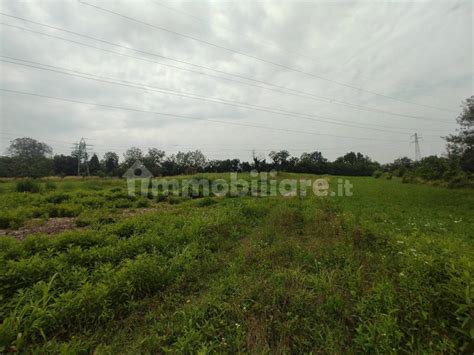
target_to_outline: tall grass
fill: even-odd
[[[118,219],[111,208],[117,200],[134,204],[139,200],[128,199],[121,188],[88,189],[84,186],[65,191],[60,181],[55,191],[29,194],[6,192],[19,200],[3,204],[33,207],[78,206],[82,209],[79,219],[89,228],[65,232],[53,237],[31,236],[20,242],[8,237],[0,237],[0,320],[0,352],[73,353],[186,353],[205,352],[228,353],[464,353],[472,352],[474,248],[472,244],[472,223],[469,219],[473,194],[449,194],[445,190],[427,186],[403,184],[395,180],[356,179],[353,198],[227,198],[185,199],[177,203],[160,203],[145,199],[154,210]]]

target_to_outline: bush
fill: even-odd
[[[10,214],[9,215],[3,214],[4,215],[0,215],[0,229],[4,229],[13,228],[13,229],[17,228],[24,222],[24,218],[21,216],[17,214],[16,215]]]
[[[40,190],[40,185],[36,180],[32,179],[23,179],[19,181],[16,184],[15,190],[18,192],[25,192],[38,193]]]
[[[379,170],[378,170],[374,171],[374,172],[372,176],[375,178],[380,178],[382,176],[383,172]]]
[[[448,159],[435,156],[424,157],[420,162],[416,171],[417,175],[427,180],[438,180],[442,178],[445,173],[449,170],[449,163]]]
[[[149,201],[146,199],[142,199],[144,198],[137,200],[135,203],[135,207],[140,208],[144,208],[149,207]]]
[[[10,223],[10,219],[6,216],[2,215],[0,215],[0,229],[4,229],[8,228]]]
[[[50,218],[65,217],[74,217],[78,215],[79,215],[82,210],[82,206],[75,205],[71,204],[62,204],[58,205],[53,205],[49,206],[48,210],[48,214]]]
[[[448,187],[453,188],[472,187],[474,187],[474,182],[471,180],[469,178],[466,174],[462,173],[459,174],[451,178],[448,183]]]
[[[184,201],[185,199],[183,197],[179,196],[169,196],[168,200],[169,204],[174,205],[174,204],[178,204]]]
[[[53,194],[47,197],[46,196],[46,201],[50,203],[59,204],[65,201],[70,199],[70,197],[68,194],[64,193],[55,193],[57,194]]]
[[[204,207],[216,204],[217,202],[216,200],[208,197],[201,199],[197,201],[196,206],[200,207]]]
[[[415,175],[413,173],[409,172],[408,172],[404,174],[402,178],[402,183],[411,183],[415,182]]]
[[[168,198],[168,196],[162,193],[159,193],[156,197],[156,201],[159,202],[165,202]]]
[[[76,220],[75,223],[77,227],[84,227],[92,225],[104,225],[113,223],[117,220],[109,213],[105,213],[99,210],[93,210],[91,211],[86,211],[80,214]]]
[[[45,189],[48,191],[54,190],[58,187],[57,186],[53,181],[46,181],[45,184]]]
[[[130,208],[134,205],[133,204],[129,199],[125,199],[121,198],[122,199],[117,199],[113,201],[112,206],[113,204],[113,207],[122,209],[123,208]]]

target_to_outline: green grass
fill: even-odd
[[[352,177],[353,197],[317,198],[313,196],[302,198],[263,197],[180,199],[164,200],[126,197],[125,182],[117,180],[54,181],[54,188],[42,188],[38,193],[16,192],[14,182],[2,182],[0,212],[27,225],[32,218],[49,218],[53,205],[73,212],[83,229],[67,231],[55,236],[31,236],[20,242],[10,237],[0,237],[0,320],[0,352],[11,350],[41,353],[205,353],[209,352],[294,353],[306,352],[321,353],[469,353],[473,351],[474,227],[474,191],[404,184],[399,181]],[[150,211],[124,217],[118,214],[124,208],[142,208],[146,204]],[[294,177],[305,178],[301,175],[283,174],[279,178]],[[331,183],[334,188],[338,177],[331,177]],[[212,173],[212,179],[223,177]]]

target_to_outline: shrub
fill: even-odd
[[[59,204],[70,199],[70,195],[69,195],[65,193],[55,193],[57,194],[53,194],[46,197],[46,201],[50,203]]]
[[[463,173],[461,173],[451,178],[448,183],[448,187],[453,188],[472,187],[474,187],[474,185],[473,181],[469,179],[467,175]]]
[[[188,199],[180,196],[169,196],[168,199],[169,204],[171,204],[172,205],[181,203]]]
[[[425,179],[430,180],[434,180],[441,179],[445,173],[449,170],[449,164],[448,159],[435,156],[424,157],[420,162],[416,171],[418,175]]]
[[[182,202],[182,198],[178,196],[169,196],[168,199],[168,203],[174,205],[174,204],[178,204]]]
[[[0,215],[0,229],[4,229],[9,228],[10,219],[6,216],[2,215]]]
[[[415,182],[415,175],[413,173],[409,172],[406,172],[402,178],[402,183],[411,183]]]
[[[144,198],[137,200],[135,204],[136,207],[139,208],[145,208],[149,206],[149,201],[146,199],[142,199]]]
[[[49,181],[49,180],[45,182],[45,189],[48,191],[54,190],[58,187],[57,186],[53,181]]]
[[[380,178],[382,176],[383,172],[379,170],[375,170],[377,171],[374,171],[373,176],[375,178]]]
[[[80,227],[84,227],[95,224],[96,225],[101,225],[110,224],[115,222],[115,218],[111,214],[107,213],[103,213],[102,211],[98,210],[94,210],[90,211],[85,211],[79,215],[75,222],[76,226]]]
[[[167,200],[168,198],[168,196],[164,194],[160,193],[159,193],[156,198],[156,201],[159,202],[163,202]]]
[[[132,207],[133,203],[130,200],[126,199],[116,199],[113,203],[112,205],[116,208],[128,208]]]
[[[38,182],[36,180],[32,179],[23,179],[19,181],[16,184],[15,190],[18,192],[25,192],[38,193],[40,190],[40,186]]]
[[[217,202],[216,200],[208,197],[206,198],[201,199],[196,202],[196,206],[200,207],[204,207],[216,204]]]
[[[58,217],[75,217],[81,212],[82,208],[81,206],[70,204],[61,204],[59,205],[50,205],[48,209],[48,213],[49,217],[53,218]]]
[[[25,220],[24,216],[18,213],[2,213],[0,216],[0,229],[6,229],[10,228],[14,229],[19,227],[23,224]]]
[[[103,206],[105,202],[102,198],[98,197],[89,196],[82,198],[79,202],[84,205],[93,208],[99,208]]]

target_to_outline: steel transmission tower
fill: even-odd
[[[415,144],[415,161],[419,161],[421,158],[421,153],[420,149],[419,140],[423,138],[419,137],[417,133],[416,133],[410,137],[414,138],[412,139],[414,140],[410,142]]]
[[[88,176],[90,175],[89,171],[88,160],[89,156],[88,151],[92,145],[87,144],[84,138],[81,138],[79,142],[80,143],[75,143],[72,149],[73,149],[72,155],[77,158],[78,165],[77,166],[77,175],[80,176],[82,171]]]

